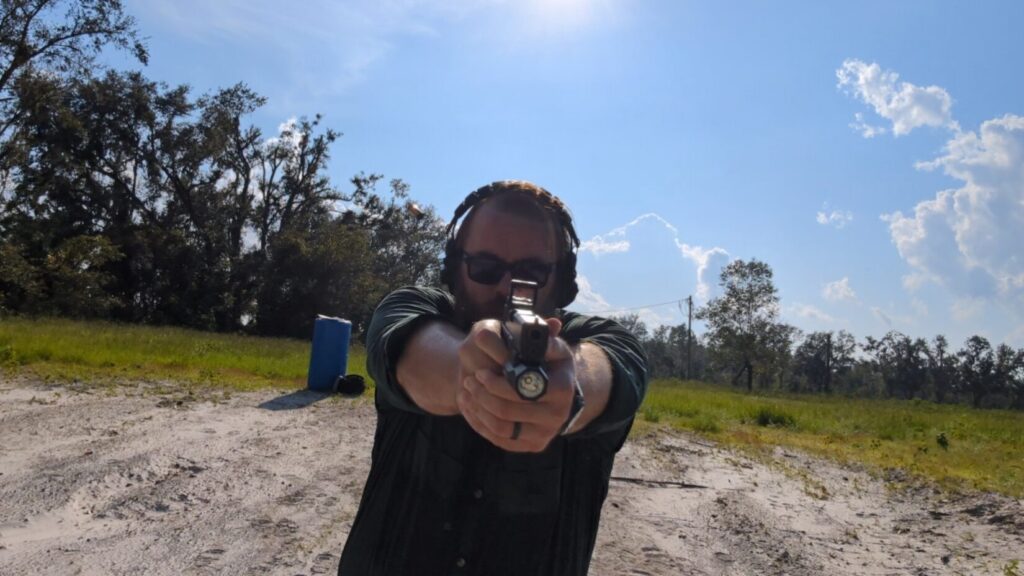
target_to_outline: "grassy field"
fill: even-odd
[[[123,380],[166,381],[171,380],[193,385],[209,385],[244,390],[266,387],[305,388],[310,356],[310,342],[301,340],[216,334],[176,328],[136,326],[102,322],[80,322],[58,319],[38,319],[0,318],[0,367],[29,371],[43,378],[100,382]],[[365,354],[360,347],[350,350],[349,373],[365,375]]]
[[[791,447],[844,462],[860,463],[877,472],[896,469],[909,473],[909,479],[929,479],[948,489],[970,488],[997,492],[1024,498],[1024,413],[992,410],[977,410],[966,407],[915,401],[855,399],[807,395],[759,396],[698,383],[670,380],[653,382],[641,412],[639,429],[664,425],[695,432],[720,442],[763,453],[775,446]]]
[[[692,431],[720,442],[765,455],[775,446],[793,447],[844,462],[859,463],[879,472],[895,469],[907,472],[909,478],[927,479],[949,489],[970,488],[993,491],[1024,498],[1024,413],[971,409],[966,407],[891,400],[869,400],[816,396],[758,396],[692,382],[666,380],[653,382],[634,431],[641,434],[663,426]],[[189,330],[49,319],[32,320],[0,318],[0,369],[32,372],[45,379],[104,383],[146,381],[245,390],[266,387],[297,389],[305,387],[310,345],[308,341],[213,334]],[[365,375],[365,353],[358,346],[350,352],[349,372]]]

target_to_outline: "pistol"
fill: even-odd
[[[512,355],[503,368],[506,378],[521,398],[528,400],[537,400],[547,392],[548,376],[543,366],[544,358],[548,347],[549,329],[545,320],[535,313],[538,287],[536,282],[513,278],[505,309],[504,320],[502,324],[502,338]]]

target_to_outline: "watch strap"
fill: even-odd
[[[582,390],[578,380],[574,380],[573,385],[573,396],[569,414],[565,422],[559,432],[560,437],[566,435],[580,417],[585,406],[585,401]]]

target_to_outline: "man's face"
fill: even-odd
[[[547,217],[540,215],[535,219],[505,212],[491,202],[478,207],[468,222],[462,245],[463,252],[471,257],[481,257],[498,260],[506,264],[522,263],[551,265],[551,271],[544,286],[537,291],[537,312],[546,317],[553,314],[555,307],[556,284],[558,275],[556,265],[560,254],[554,226]],[[467,262],[460,260],[456,277],[455,298],[461,322],[468,325],[485,318],[501,318],[511,285],[511,272],[506,272],[496,284],[490,285],[475,281],[468,274]]]

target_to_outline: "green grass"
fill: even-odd
[[[873,470],[901,469],[950,489],[967,488],[995,491],[1024,498],[1024,413],[990,410],[917,402],[792,395],[758,396],[692,382],[661,380],[652,383],[635,428],[639,433],[664,426],[689,430],[726,444],[761,453],[775,446],[792,447],[845,462],[860,463]],[[309,341],[205,333],[191,330],[51,319],[0,318],[0,370],[33,373],[43,378],[61,381],[133,384],[140,381],[242,390],[270,387],[297,389],[305,387],[310,347]],[[365,376],[365,352],[357,346],[350,351],[349,372]]]
[[[998,492],[1015,497],[1024,497],[1024,413],[992,410],[978,410],[956,405],[940,405],[920,401],[874,400],[805,395],[759,396],[693,382],[661,380],[652,383],[641,411],[642,431],[653,424],[693,431],[723,443],[761,452],[776,446],[792,447],[847,463],[860,463],[875,471],[902,469],[918,479],[930,480],[947,489],[970,488]]]
[[[139,326],[100,322],[84,322],[59,319],[2,318],[0,322],[0,368],[33,373],[43,378],[66,381],[102,382],[135,381],[174,381],[195,385],[247,390],[268,387],[305,388],[310,355],[310,342],[295,339],[269,338],[210,333],[177,328]],[[372,384],[365,372],[365,353],[359,346],[350,349],[349,372],[363,375]]]

